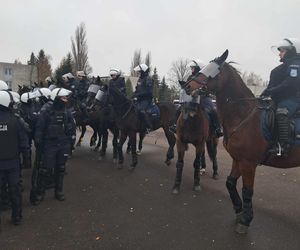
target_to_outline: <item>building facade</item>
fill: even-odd
[[[37,67],[32,65],[26,65],[19,63],[8,63],[0,62],[0,80],[4,80],[13,91],[17,91],[18,89],[18,85],[30,85],[35,82],[37,82],[38,76],[37,71]]]

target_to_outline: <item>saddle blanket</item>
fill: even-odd
[[[274,110],[268,109],[266,109],[261,112],[261,117],[260,121],[261,125],[261,130],[264,137],[267,141],[273,141],[276,137],[275,132],[276,134],[275,115]],[[300,145],[300,110],[297,110],[295,113],[289,116],[289,133],[290,137],[289,142],[291,144]]]

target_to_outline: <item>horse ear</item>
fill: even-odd
[[[224,53],[219,57],[214,60],[216,63],[220,65],[224,63],[225,62],[227,58],[229,53],[228,49],[226,49]]]

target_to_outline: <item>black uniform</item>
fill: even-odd
[[[23,125],[18,117],[12,113],[6,108],[0,106],[0,172],[0,186],[2,186],[3,179],[8,182],[8,188],[12,206],[12,222],[15,224],[19,224],[21,220],[22,216],[22,198],[20,189],[18,184],[20,180],[20,153],[23,153],[23,156],[28,156],[29,147],[27,133]],[[28,162],[28,159],[24,158],[25,162]]]
[[[63,102],[59,100],[55,100],[55,101],[44,105],[42,109],[37,123],[35,135],[35,141],[36,147],[40,149],[42,153],[42,164],[39,170],[38,184],[38,195],[37,200],[41,200],[44,195],[46,186],[54,168],[55,178],[55,197],[59,200],[64,200],[63,191],[63,181],[65,170],[65,164],[70,153],[72,141],[75,135],[76,131],[74,120],[70,111],[66,109]]]
[[[121,77],[119,76],[115,79],[111,79],[109,82],[109,86],[115,87],[116,88],[120,90],[125,96],[127,95],[126,90],[125,80],[124,77]]]

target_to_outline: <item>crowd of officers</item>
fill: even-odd
[[[44,198],[47,187],[52,184],[54,188],[54,198],[59,201],[65,200],[63,189],[66,162],[72,151],[76,136],[76,127],[73,115],[76,107],[88,117],[86,104],[89,91],[93,91],[93,85],[103,85],[99,77],[89,84],[84,71],[78,71],[76,79],[71,72],[63,75],[63,86],[58,86],[50,76],[45,79],[46,87],[33,89],[20,95],[10,90],[5,82],[0,80],[0,184],[2,201],[6,193],[9,198],[12,211],[11,218],[13,225],[20,225],[22,218],[22,190],[21,169],[32,168],[32,175],[30,197],[31,205],[38,205]],[[136,103],[136,107],[148,130],[152,130],[152,124],[149,115],[146,111],[153,101],[153,83],[149,73],[149,66],[140,63],[134,70],[140,75],[132,97]],[[126,95],[125,81],[119,69],[110,69],[111,79],[107,85],[113,86]],[[221,133],[219,125],[211,100],[207,100],[208,108],[211,112],[215,129]],[[190,65],[193,75],[197,73],[202,66],[197,61],[193,61]],[[32,160],[32,144],[35,148],[35,161]],[[175,123],[169,130],[176,132]]]

